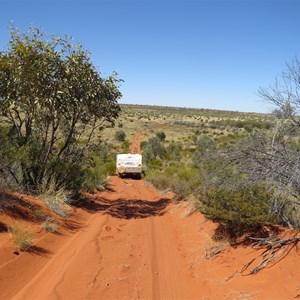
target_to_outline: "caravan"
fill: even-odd
[[[116,170],[117,174],[121,177],[127,174],[131,174],[136,175],[140,177],[142,172],[142,155],[140,154],[118,154],[116,158]]]

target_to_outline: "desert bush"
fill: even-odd
[[[124,142],[126,137],[126,133],[124,131],[120,130],[118,130],[117,132],[116,130],[115,137],[114,136],[115,140],[122,142]]]
[[[232,234],[238,234],[244,230],[248,230],[265,224],[271,222],[291,227],[298,227],[300,211],[299,208],[298,192],[296,188],[298,184],[297,177],[297,168],[295,168],[297,161],[293,160],[293,154],[285,147],[285,155],[279,155],[279,152],[271,154],[275,149],[269,146],[272,144],[275,145],[276,139],[272,138],[272,134],[267,134],[263,132],[258,132],[243,140],[238,143],[233,147],[206,152],[202,152],[198,151],[194,153],[193,160],[198,169],[202,181],[198,191],[199,209],[209,217],[221,222]],[[290,175],[293,169],[295,172],[292,181]],[[293,167],[288,163],[292,159],[293,161]],[[277,151],[281,149],[277,147]]]
[[[77,183],[76,187],[74,186],[72,190],[74,191],[78,191],[82,190],[91,192],[97,189],[103,189],[107,181],[107,177],[115,172],[116,168],[115,155],[109,152],[107,143],[102,145],[98,147],[88,154],[87,159],[83,162],[81,166],[77,173],[79,178],[72,181]]]
[[[197,169],[190,166],[186,166],[183,162],[171,162],[168,167],[167,167],[161,171],[157,170],[153,172],[153,170],[158,168],[151,168],[146,174],[146,180],[150,182],[157,188],[161,190],[165,190],[167,189],[171,190],[175,193],[182,198],[186,198],[190,196],[199,186],[199,181],[200,177],[198,175]]]
[[[164,131],[160,131],[156,133],[156,138],[157,136],[160,140],[160,141],[164,142],[166,138],[166,133],[165,135]]]
[[[165,158],[166,154],[166,151],[159,138],[155,137],[149,139],[143,150],[143,157],[145,161],[147,164],[154,160],[158,158],[162,159]]]
[[[147,172],[146,179],[149,182],[156,188],[161,191],[164,191],[170,188],[170,178],[165,174],[161,173],[157,171],[149,171],[151,172]]]
[[[170,189],[175,193],[181,198],[185,198],[185,199],[189,197],[192,191],[192,188],[190,182],[181,179],[177,176],[174,176],[170,182]]]
[[[255,183],[266,182],[275,190],[272,196],[273,205],[272,210],[280,219],[281,224],[287,226],[296,228],[300,228],[300,219],[296,216],[300,214],[300,209],[299,194],[300,196],[299,154],[298,150],[294,148],[295,144],[290,142],[297,130],[289,127],[279,125],[275,132],[271,132],[267,134],[264,132],[255,132],[245,141],[240,143],[232,152],[228,154],[229,159],[235,164],[241,174],[247,177],[249,182]]]
[[[163,161],[160,159],[153,159],[148,165],[149,169],[156,170],[161,169],[163,165]]]
[[[122,145],[122,150],[123,148],[124,153],[129,153],[130,144],[128,140],[125,140]]]
[[[89,148],[89,152],[87,154],[88,160],[90,160],[96,158],[102,162],[105,163],[111,159],[112,159],[111,148],[112,150],[113,145],[109,144],[105,142],[106,143],[101,143],[97,144],[93,143]]]
[[[193,194],[197,194],[197,191],[199,187],[201,181],[201,177],[199,175],[198,169],[194,167],[189,165],[183,164],[185,165],[179,164],[177,168],[176,172],[173,176],[173,179],[171,183],[171,190],[175,192],[175,193],[183,198],[187,198],[191,195]]]
[[[205,135],[203,136],[202,136],[197,139],[197,144],[199,152],[200,151],[205,151],[210,149],[214,149],[215,147],[215,143],[213,139],[206,135]]]
[[[246,131],[250,133],[252,132],[254,128],[253,127],[251,124],[247,124],[243,126],[245,130]]]
[[[108,174],[105,169],[105,163],[104,165],[99,163],[100,164],[92,167],[88,167],[85,171],[85,175],[83,180],[81,184],[80,184],[83,190],[90,192],[94,191],[96,189],[102,189],[106,182],[106,178]]]
[[[178,165],[181,165],[178,163],[174,162],[170,164],[164,171],[165,174],[170,177],[175,175],[177,173],[178,169]],[[182,164],[183,166],[183,163]]]
[[[198,197],[199,200],[198,205],[199,209],[207,216],[225,225],[229,232],[233,235],[239,235],[245,230],[249,230],[254,229],[271,222],[278,222],[276,215],[271,213],[272,201],[271,202],[272,197],[271,192],[263,185],[254,185],[250,186],[233,188],[227,188],[223,186],[213,186],[204,189],[200,189]]]
[[[102,172],[103,175],[107,177],[108,176],[114,174],[116,170],[116,161],[114,160],[112,161],[110,161],[103,165]]]
[[[9,232],[12,236],[12,240],[17,247],[20,251],[26,251],[30,249],[30,248],[33,244],[35,235],[32,229],[29,227],[19,223],[15,223],[9,227]]]
[[[181,158],[181,152],[182,148],[180,144],[173,142],[172,141],[166,149],[167,154],[167,158],[170,160],[179,161]]]
[[[269,129],[273,126],[273,122],[270,120],[264,120],[262,119],[258,120],[253,118],[247,119],[240,119],[236,120],[227,118],[229,119],[221,120],[215,120],[211,121],[209,127],[212,128],[218,128],[222,129],[227,128],[244,129],[249,132],[250,132],[254,129],[264,129],[268,130]]]

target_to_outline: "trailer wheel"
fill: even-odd
[[[117,168],[117,172],[119,177],[122,178],[125,173],[126,169],[126,167],[122,165]]]

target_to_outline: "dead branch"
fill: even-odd
[[[206,254],[205,255],[206,259],[210,259],[216,256],[221,253],[224,249],[225,245],[223,244],[219,244],[221,245],[217,245],[212,247],[208,250],[206,250]]]
[[[255,247],[262,247],[266,249],[261,255],[261,259],[259,263],[248,273],[244,275],[252,275],[257,273],[268,266],[272,262],[277,262],[285,257],[291,250],[300,240],[300,236],[290,238],[282,239],[275,235],[271,235],[270,237],[266,238],[258,238],[250,237],[251,240],[255,241]],[[257,259],[252,259],[244,265],[240,273],[242,273],[248,269],[248,267]]]

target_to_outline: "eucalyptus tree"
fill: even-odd
[[[0,172],[12,177],[22,185],[34,192],[42,183],[48,185],[53,181],[58,186],[65,184],[72,185],[70,181],[75,180],[74,174],[82,162],[94,134],[105,126],[105,122],[113,126],[120,109],[117,101],[121,96],[119,89],[121,81],[115,73],[108,77],[104,78],[93,64],[89,53],[79,44],[74,44],[69,37],[59,37],[42,32],[38,29],[32,28],[25,34],[11,28],[11,34],[8,49],[0,53],[0,115],[5,128],[2,128],[0,152],[1,150],[2,160]]]

